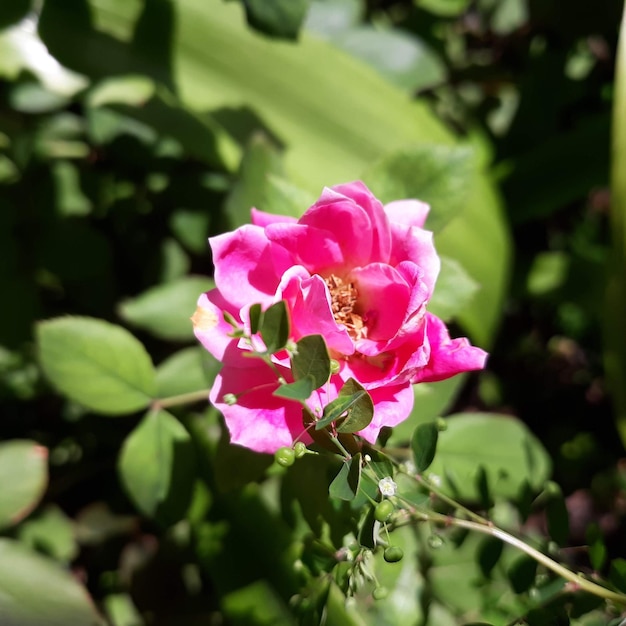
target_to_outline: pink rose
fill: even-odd
[[[374,443],[382,426],[393,427],[408,417],[413,407],[412,383],[437,381],[484,366],[487,354],[464,338],[451,340],[444,323],[426,310],[441,264],[433,244],[432,233],[422,228],[430,207],[416,200],[399,200],[383,206],[361,181],[326,188],[317,202],[299,219],[252,210],[252,224],[210,239],[214,259],[216,288],[200,296],[194,320],[195,334],[207,350],[224,365],[210,393],[210,400],[223,414],[233,442],[260,452],[273,452],[283,446],[291,446],[296,437],[310,443],[308,434],[303,435],[302,407],[299,403],[272,395],[278,385],[275,372],[261,360],[242,356],[249,348],[243,340],[231,338],[232,328],[224,319],[224,311],[249,328],[248,307],[259,302],[264,309],[280,300],[285,300],[291,323],[291,338],[296,341],[305,335],[322,334],[332,358],[339,362],[340,369],[325,386],[313,392],[307,403],[313,415],[321,415],[324,406],[334,399],[345,381],[352,377],[368,390],[374,404],[374,418],[358,435]],[[285,351],[272,357],[287,383],[293,380]],[[224,403],[225,394],[242,394],[235,405]]]

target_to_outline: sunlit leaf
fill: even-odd
[[[358,492],[361,478],[361,457],[360,453],[343,463],[339,472],[330,485],[329,492],[330,496],[339,499],[349,501],[355,498]]]
[[[297,343],[297,351],[292,357],[291,362],[293,374],[296,380],[310,376],[312,376],[314,383],[314,389],[319,388],[327,382],[330,376],[330,359],[325,341],[321,335],[309,335],[301,338]]]
[[[268,351],[273,353],[285,347],[288,339],[290,330],[289,319],[285,302],[281,300],[273,304],[264,311],[262,317],[259,331]]]
[[[420,473],[426,470],[431,464],[435,456],[437,445],[439,431],[435,422],[427,422],[418,426],[415,430],[412,438],[411,445],[416,471]]]
[[[58,390],[72,399],[95,411],[112,415],[131,413],[147,406],[156,390],[154,369],[150,357],[141,343],[126,330],[120,327],[98,319],[83,317],[64,317],[38,323],[36,330],[40,362],[45,374]]]
[[[289,399],[305,401],[309,398],[314,389],[316,389],[314,376],[308,375],[292,383],[281,385],[274,391],[273,395]]]

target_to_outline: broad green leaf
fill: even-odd
[[[170,217],[169,224],[172,231],[176,237],[187,249],[195,254],[203,255],[208,253],[208,238],[210,215],[208,211],[189,210],[181,208],[174,211]]]
[[[160,282],[166,283],[181,280],[187,273],[190,266],[190,260],[180,244],[174,238],[165,238],[161,244],[161,261]]]
[[[427,422],[418,426],[415,430],[412,439],[411,444],[415,466],[418,473],[424,472],[431,464],[435,456],[439,432],[435,422]]]
[[[285,215],[299,218],[315,202],[316,198],[313,194],[273,174],[269,174],[267,177],[265,192],[263,198],[257,203],[256,207],[262,210],[279,215]]]
[[[104,621],[96,612],[94,606],[85,589],[78,582],[74,575],[51,560],[36,553],[20,543],[8,538],[0,538],[0,587],[2,594],[0,601],[0,611],[3,624],[21,626],[104,626]]]
[[[143,626],[144,622],[137,608],[128,594],[118,593],[106,595],[103,602],[104,608],[108,618],[113,626]]]
[[[175,417],[165,410],[151,410],[127,438],[123,444],[118,462],[118,469],[121,481],[130,498],[141,513],[168,525],[179,521],[185,513],[190,502],[196,467],[194,448],[188,433]]]
[[[9,93],[9,103],[12,108],[22,113],[31,114],[38,114],[49,113],[67,107],[69,103],[69,98],[58,94],[48,90],[36,82],[23,82],[13,86]]]
[[[56,560],[66,564],[73,560],[77,555],[79,550],[73,527],[72,520],[65,515],[62,510],[55,505],[49,505],[39,514],[20,525],[18,533],[18,537],[22,543],[34,549],[43,551]]]
[[[353,500],[358,493],[361,479],[361,454],[359,453],[343,463],[339,472],[329,487],[329,495],[334,498],[349,501]]]
[[[118,307],[119,314],[126,321],[163,339],[175,341],[185,341],[193,339],[193,326],[189,318],[196,308],[197,300],[201,294],[213,288],[214,284],[211,279],[200,276],[188,276],[181,279],[152,287],[135,297],[124,301]]]
[[[441,269],[432,298],[428,304],[428,310],[447,322],[455,317],[466,308],[480,288],[475,281],[456,260],[441,256]]]
[[[248,23],[258,30],[269,35],[287,39],[296,39],[307,12],[310,0],[241,0],[245,8]]]
[[[301,338],[297,343],[297,352],[292,356],[291,361],[292,371],[295,379],[298,380],[312,375],[315,384],[314,389],[318,389],[328,381],[331,372],[330,365],[330,359],[324,339],[321,335],[311,335]]]
[[[156,380],[158,397],[162,398],[208,389],[212,384],[220,365],[206,350],[200,347],[188,347],[175,353],[159,364],[156,370]]]
[[[146,407],[154,396],[156,390],[154,369],[150,357],[141,343],[124,328],[93,318],[68,316],[38,323],[36,330],[40,362],[44,373],[59,391],[72,399],[97,412],[112,415],[131,413]]]
[[[413,198],[427,203],[432,207],[425,226],[431,230],[438,232],[453,218],[458,216],[464,209],[477,172],[473,151],[468,147],[456,147],[437,144],[422,145],[400,150],[381,159],[364,174],[363,180],[384,204],[393,200]]]
[[[508,416],[478,413],[456,414],[446,419],[448,427],[439,439],[436,458],[430,468],[431,472],[444,478],[444,484],[453,482],[461,498],[467,500],[480,500],[480,495],[477,482],[479,466],[484,469],[492,495],[513,499],[519,496],[524,484],[528,483],[534,490],[539,490],[548,478],[551,470],[549,457],[541,444],[522,422]]]
[[[2,476],[2,487],[0,491],[0,529],[16,524],[30,513],[38,504],[48,484],[48,450],[32,441],[16,439],[0,443],[0,476]]]
[[[508,569],[507,572],[513,590],[518,594],[528,591],[533,585],[535,581],[537,566],[537,562],[529,556],[523,555],[518,555]]]
[[[305,26],[307,30],[325,38],[330,37],[347,30],[356,25],[360,20],[363,9],[362,3],[358,0],[312,0],[310,8],[306,17]]]
[[[261,323],[259,331],[268,351],[272,353],[284,348],[289,338],[290,327],[288,314],[285,301],[281,300],[273,304],[264,311],[261,319]]]
[[[611,206],[612,253],[609,271],[605,317],[605,366],[615,408],[617,427],[623,442],[626,446],[626,360],[626,333],[624,333],[624,321],[626,317],[626,281],[625,277],[626,261],[626,119],[624,115],[626,108],[626,6],[622,18],[618,45],[613,107],[612,161],[611,172]]]
[[[331,39],[335,45],[372,66],[392,83],[410,92],[431,88],[444,82],[447,77],[446,66],[434,51],[421,39],[414,35],[395,29],[383,30],[365,26],[360,26],[342,32]]]
[[[305,401],[309,398],[314,389],[316,389],[314,377],[309,375],[292,383],[279,386],[272,395],[289,399]]]

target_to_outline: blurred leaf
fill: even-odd
[[[198,298],[201,294],[213,288],[214,284],[211,279],[200,276],[188,276],[177,280],[152,287],[135,297],[124,301],[118,307],[119,314],[126,321],[162,339],[176,341],[184,341],[193,339],[193,328],[190,317],[195,309]]]
[[[306,17],[305,26],[306,29],[322,37],[331,37],[336,34],[344,31],[355,25],[359,22],[363,8],[362,3],[358,0],[312,0],[309,10]]]
[[[559,486],[555,483],[550,483],[550,496],[546,506],[546,513],[548,532],[551,538],[560,546],[565,546],[569,537],[569,519],[568,512],[563,494]]]
[[[36,329],[40,363],[46,376],[61,393],[95,411],[110,415],[131,413],[146,407],[155,394],[155,375],[151,359],[142,344],[124,328],[93,318],[68,316],[38,323]]]
[[[497,4],[491,20],[491,25],[494,32],[500,35],[506,35],[523,26],[528,20],[528,11],[527,0],[500,0]]]
[[[502,554],[504,546],[503,542],[497,538],[493,537],[485,537],[480,544],[478,552],[478,562],[482,573],[485,577],[489,577],[493,569],[498,562]]]
[[[316,198],[307,191],[273,174],[268,174],[266,181],[266,186],[263,198],[257,203],[256,207],[268,212],[279,215],[286,215],[298,218],[315,202]]]
[[[310,375],[291,383],[280,385],[273,393],[272,395],[289,399],[305,401],[309,398],[314,389],[316,389],[314,378]]]
[[[269,181],[270,175],[282,175],[282,167],[281,158],[277,147],[264,133],[256,132],[249,140],[238,171],[237,180],[225,202],[224,211],[229,218],[231,227],[236,227],[250,222],[251,208],[258,208],[265,194]]]
[[[525,555],[521,555],[516,557],[512,564],[508,567],[507,574],[514,591],[518,594],[528,591],[534,585],[537,568],[537,562],[533,559]]]
[[[413,0],[418,7],[433,13],[433,14],[444,17],[454,17],[464,12],[468,7],[470,3],[470,0]]]
[[[385,203],[395,200],[414,198],[430,204],[431,208],[426,224],[427,228],[436,232],[442,229],[447,222],[461,213],[465,206],[476,172],[472,149],[465,147],[453,147],[442,145],[421,145],[393,153],[385,157],[367,171],[363,179],[381,201]]]
[[[37,114],[48,113],[66,107],[69,102],[68,98],[48,90],[41,85],[35,82],[25,82],[16,84],[11,90],[9,94],[9,102],[10,106],[21,113],[32,114]]]
[[[175,523],[183,517],[190,503],[196,467],[194,449],[189,434],[176,418],[166,411],[161,409],[150,411],[124,441],[118,462],[118,469],[121,481],[128,495],[140,512],[167,525]]]
[[[296,39],[307,12],[310,0],[242,0],[245,7],[247,20],[250,25],[261,32],[277,37],[289,39]]]
[[[361,475],[361,454],[358,453],[350,459],[343,462],[339,472],[329,487],[329,495],[333,498],[349,501],[355,498],[359,490]]]
[[[290,328],[288,315],[286,305],[284,300],[280,300],[269,307],[264,311],[261,320],[259,331],[269,353],[273,353],[284,348],[289,338]]]
[[[621,558],[612,559],[609,575],[609,580],[617,589],[623,592],[626,592],[626,559]]]
[[[397,30],[378,30],[365,26],[345,30],[332,38],[333,42],[342,49],[372,66],[393,84],[410,92],[431,88],[444,82],[447,77],[446,65],[427,44],[416,36]]]
[[[96,502],[82,509],[75,518],[76,537],[81,545],[90,546],[96,546],[115,536],[132,534],[137,532],[138,520],[135,516],[114,514],[104,502]]]
[[[158,393],[158,397],[163,398],[198,391],[210,387],[220,367],[220,363],[215,360],[206,350],[200,347],[190,347],[177,351],[156,367],[156,381]]]
[[[190,265],[190,261],[187,255],[179,243],[174,238],[165,238],[161,244],[161,282],[167,283],[176,281],[184,277],[188,272]]]
[[[480,287],[457,261],[441,255],[441,269],[433,295],[428,305],[428,310],[447,322],[465,309],[469,302],[473,299]]]
[[[169,224],[172,231],[179,241],[191,252],[198,254],[207,254],[208,250],[208,237],[210,216],[208,211],[198,211],[183,209],[174,210],[170,218]]]
[[[10,441],[0,443],[0,474],[3,478],[2,488],[0,492],[0,529],[16,524],[25,517],[36,507],[43,495],[48,483],[48,450],[32,441],[14,439]]]
[[[85,590],[71,573],[60,567],[55,562],[36,553],[18,542],[5,538],[0,538],[0,586],[2,593],[0,607],[3,623],[8,625],[25,626],[104,626],[104,622],[96,612],[92,601]]]
[[[52,165],[52,172],[55,184],[57,209],[61,215],[68,216],[74,215],[79,216],[86,215],[90,213],[92,209],[92,204],[90,199],[83,193],[80,183],[80,176],[77,167],[71,162],[64,160],[59,160]]]
[[[493,414],[468,413],[455,415],[447,418],[448,429],[439,438],[437,455],[430,469],[434,474],[445,477],[444,483],[453,481],[459,493],[459,497],[465,500],[478,500],[480,496],[476,482],[478,467],[483,466],[492,495],[515,499],[526,481],[537,491],[548,478],[551,470],[549,457],[541,444],[521,422],[511,417]]]
[[[588,525],[585,533],[588,546],[589,556],[592,568],[596,571],[600,571],[605,564],[607,557],[607,550],[602,531],[596,522]]]
[[[145,623],[133,602],[131,598],[128,594],[117,593],[106,596],[103,603],[105,611],[112,625],[113,626],[143,626]]]
[[[422,473],[430,466],[435,456],[439,432],[435,422],[429,422],[420,425],[416,428],[412,437],[411,444],[415,466],[418,473]]]
[[[608,272],[609,276],[606,294],[604,362],[615,409],[617,427],[621,437],[622,443],[626,445],[626,360],[626,334],[622,331],[626,317],[626,210],[626,120],[623,113],[626,108],[626,6],[623,10],[618,46],[613,106],[612,163],[611,168],[611,218],[612,254]]]
[[[265,580],[258,580],[226,594],[222,600],[223,610],[229,621],[234,626],[295,626],[296,623],[289,609],[273,587]]]
[[[78,554],[78,547],[71,519],[66,516],[56,505],[48,505],[40,514],[26,521],[19,527],[18,536],[21,542],[35,550],[42,551],[56,560],[66,564],[73,560]]]
[[[535,255],[532,266],[528,274],[526,287],[528,292],[531,296],[539,297],[547,294],[563,286],[567,278],[568,272],[570,265],[570,257],[563,252],[557,251],[552,252],[545,252]]]
[[[309,376],[313,377],[314,389],[320,388],[328,381],[331,372],[330,359],[324,339],[321,335],[309,335],[301,338],[297,343],[297,352],[291,357],[291,364],[294,378],[298,380]]]

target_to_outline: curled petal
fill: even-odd
[[[237,319],[237,312],[228,305],[217,288],[199,296],[196,311],[192,317],[195,335],[205,348],[219,361],[223,361],[225,351],[230,344],[237,341],[227,335],[233,331],[233,327],[224,320],[224,311],[228,312]]]
[[[488,354],[483,350],[470,344],[467,338],[451,339],[443,321],[429,313],[426,320],[427,335],[431,352],[428,364],[418,372],[411,382],[434,382],[446,379],[460,373],[484,368]]]

